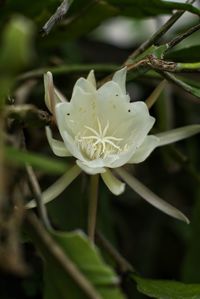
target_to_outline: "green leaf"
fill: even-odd
[[[182,10],[189,11],[194,13],[199,14],[200,11],[196,8],[194,7],[190,4],[181,3],[174,1],[151,0],[123,0],[125,1],[117,0],[106,0],[111,4],[116,6],[121,9],[121,14],[132,17],[141,18],[152,16],[155,16],[161,14],[171,14],[174,9],[178,10]]]
[[[33,153],[23,151],[18,149],[12,148],[7,146],[5,152],[5,156],[7,160],[13,164],[18,165],[25,166],[26,164],[27,163],[40,170],[42,170],[49,173],[56,174],[60,174],[66,172],[69,167],[70,166],[65,163],[61,162],[54,159],[48,158],[44,156]]]
[[[94,287],[99,295],[104,299],[122,299],[124,298],[118,286],[118,279],[113,270],[104,263],[97,249],[87,238],[85,234],[80,231],[68,233],[52,233],[52,237],[61,247],[68,257]],[[45,277],[45,290],[44,299],[56,299],[58,298],[63,299],[67,298],[86,299],[88,298],[72,279],[69,275],[66,274],[54,258],[47,255],[46,252],[42,252],[46,262],[44,277]]]
[[[165,56],[166,59],[172,60],[176,62],[199,62],[200,60],[200,45],[196,45],[188,47],[181,49],[175,50],[167,52]]]
[[[200,98],[200,87],[199,83],[194,81],[195,80],[189,80],[183,77],[178,76],[174,76],[174,75],[170,73],[166,73],[166,79],[174,83],[178,86],[185,90],[187,92],[198,98]]]
[[[161,280],[145,279],[137,276],[133,276],[134,280],[136,280],[138,291],[148,296],[153,298],[164,299],[200,299],[200,284],[186,284],[179,282],[173,281]]]

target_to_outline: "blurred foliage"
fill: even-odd
[[[20,107],[25,104],[30,104],[41,110],[47,110],[44,103],[43,72],[49,70],[53,72],[55,85],[70,99],[74,83],[78,78],[87,74],[90,69],[94,69],[97,79],[102,80],[126,61],[134,64],[151,55],[158,59],[164,59],[178,64],[180,74],[170,74],[172,77],[157,103],[153,107],[151,113],[157,120],[154,130],[159,131],[192,123],[199,123],[200,108],[199,103],[200,96],[199,65],[200,61],[199,42],[200,35],[197,30],[194,40],[188,39],[176,47],[168,49],[169,41],[199,21],[200,10],[196,4],[172,1],[150,0],[73,0],[67,13],[53,28],[47,36],[42,29],[62,1],[50,0],[31,1],[19,0],[2,0],[0,4],[1,47],[0,52],[0,84],[1,118],[5,123],[0,128],[5,167],[0,169],[5,178],[9,203],[15,203],[14,198],[31,197],[30,191],[27,187],[26,163],[30,164],[36,172],[42,190],[52,184],[60,173],[66,172],[72,160],[54,158],[46,141],[44,131],[45,119],[22,117],[22,113],[9,115],[4,107]],[[136,276],[129,272],[123,273],[113,256],[109,254],[100,243],[96,248],[89,242],[85,234],[87,223],[88,189],[88,177],[84,174],[77,179],[54,201],[46,206],[52,226],[59,231],[66,231],[50,234],[102,298],[139,298],[200,299],[200,276],[199,239],[200,221],[199,186],[200,180],[199,137],[194,137],[177,145],[157,150],[142,164],[129,169],[154,191],[187,214],[191,220],[190,227],[168,217],[146,203],[127,187],[125,193],[116,198],[100,183],[97,229],[101,231],[117,250],[130,262],[140,275]],[[0,272],[0,299],[57,299],[78,299],[87,298],[76,284],[48,253],[48,249],[41,247],[41,242],[33,239],[34,246],[29,240],[23,244],[24,259],[29,268],[27,275]],[[142,36],[147,27],[152,33],[163,25],[167,13],[169,18],[176,9],[190,12],[180,20],[178,30],[175,23],[169,34],[156,41],[136,58],[131,55],[138,46],[137,40],[133,41],[131,47],[116,46],[112,41],[106,42],[103,35],[100,43],[96,37],[96,29],[120,17],[133,22],[131,33],[135,30],[134,24],[138,24],[137,29]],[[132,100],[145,100],[161,80],[163,74],[146,64],[130,69],[128,75],[127,88]],[[144,20],[151,18],[151,23],[142,26]],[[52,121],[53,132],[58,135],[55,125]],[[23,234],[26,230],[26,223],[22,226]],[[41,252],[45,262],[41,258],[37,250]],[[121,39],[121,35],[117,31],[117,38]],[[177,84],[172,84],[174,76]],[[187,66],[186,72],[180,70]],[[82,232],[73,231],[81,228]],[[113,25],[113,36],[116,33]],[[141,276],[152,278],[147,280]]]

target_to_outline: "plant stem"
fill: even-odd
[[[137,48],[128,58],[124,63],[124,65],[126,65],[130,63],[131,61],[142,53],[146,51],[147,49],[158,41],[173,25],[183,14],[186,11],[177,11],[177,12],[173,14],[167,22],[160,27],[158,31],[157,31],[146,41]],[[191,4],[196,1],[194,0],[189,0],[185,2]]]
[[[53,73],[53,75],[68,74],[78,72],[76,73],[83,72],[88,72],[92,69],[99,72],[109,72],[116,71],[120,66],[121,65],[111,64],[76,64],[72,65],[62,65],[54,67],[48,67],[37,69],[30,71],[29,71],[18,76],[17,79],[18,81],[22,80],[26,80],[31,78],[40,77],[46,72],[49,71]]]
[[[117,264],[117,265],[122,273],[130,272],[134,272],[135,271],[131,264],[124,258],[110,242],[99,232],[96,233],[97,241],[102,248],[110,255]]]
[[[185,32],[181,34],[172,40],[168,43],[168,47],[166,51],[164,52],[166,52],[170,49],[174,47],[186,38],[191,35],[195,32],[199,30],[200,28],[200,24],[198,24],[190,28]]]
[[[89,200],[88,219],[88,236],[91,241],[94,242],[95,230],[96,226],[97,204],[98,206],[98,190],[99,180],[99,176],[97,173],[96,175],[92,175],[90,181],[90,187]]]
[[[26,165],[26,172],[27,170],[29,184],[35,199],[38,211],[39,216],[45,228],[49,231],[53,230],[49,221],[45,205],[43,202],[42,198],[42,194],[38,181],[32,168],[30,165]]]

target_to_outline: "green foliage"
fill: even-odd
[[[104,263],[97,249],[87,238],[84,233],[80,231],[81,232],[61,233],[53,233],[52,236],[57,243],[63,250],[67,256],[77,268],[94,287],[96,291],[101,297],[103,299],[120,299],[124,298],[118,287],[119,280],[113,270]],[[44,250],[42,253],[45,259],[45,270],[44,274],[45,278],[45,292],[44,299],[56,299],[59,293],[59,298],[77,298],[84,299],[88,298],[84,293],[77,285],[70,276],[65,273],[62,268],[53,257],[50,257]]]
[[[0,60],[1,69],[5,74],[9,74],[18,72],[22,67],[27,65],[30,62],[33,55],[33,47],[32,43],[33,35],[33,24],[29,20],[22,17],[14,17],[10,22],[5,29],[2,41],[3,45],[1,49]]]
[[[165,58],[175,61],[180,62],[199,62],[200,60],[200,45],[196,45],[192,46],[189,46],[181,49],[173,50],[169,51],[165,56]]]
[[[65,158],[52,158],[44,155],[44,142],[43,137],[45,120],[37,123],[37,117],[25,117],[16,110],[12,115],[1,114],[4,105],[12,105],[20,108],[21,104],[30,104],[34,112],[45,110],[42,77],[44,72],[52,71],[56,87],[70,99],[74,82],[94,68],[98,83],[125,64],[129,64],[128,84],[131,100],[144,100],[160,82],[164,78],[164,72],[169,75],[167,88],[163,91],[162,98],[152,113],[157,119],[155,131],[191,123],[199,122],[199,107],[191,101],[199,102],[200,94],[199,72],[200,68],[200,55],[199,36],[178,48],[169,48],[170,41],[177,37],[179,33],[191,27],[200,11],[196,4],[182,3],[174,1],[148,0],[74,0],[65,16],[53,28],[48,35],[42,36],[41,28],[56,11],[62,1],[54,0],[27,1],[23,0],[0,1],[1,46],[0,53],[0,119],[4,122],[0,129],[0,171],[4,170],[3,164],[14,166],[5,171],[5,184],[8,190],[9,205],[13,204],[15,198],[22,197],[27,185],[23,172],[27,164],[47,175],[42,178],[41,187],[52,184],[52,176],[65,173],[69,168],[71,162]],[[200,282],[200,241],[200,216],[199,189],[191,181],[195,180],[199,183],[198,169],[200,164],[198,150],[194,154],[195,162],[188,160],[187,154],[192,145],[184,143],[179,149],[178,154],[166,159],[167,149],[158,150],[139,168],[135,167],[134,173],[160,194],[171,201],[190,216],[192,210],[191,224],[188,230],[148,206],[127,188],[125,193],[116,199],[100,181],[97,227],[116,246],[114,254],[104,247],[101,242],[94,246],[82,231],[86,231],[88,208],[88,182],[87,175],[80,176],[54,201],[48,205],[47,212],[54,231],[50,235],[72,264],[102,299],[140,298],[144,295],[160,299],[200,299],[200,284],[193,284]],[[1,299],[33,299],[37,298],[52,299],[85,299],[89,298],[73,278],[71,271],[65,271],[53,254],[36,239],[32,237],[33,245],[38,247],[43,259],[39,258],[30,244],[25,249],[36,279],[30,276],[30,283],[25,284],[27,289],[24,296],[17,289],[23,289],[23,278],[18,279],[16,285],[12,283],[13,278],[5,277],[6,285],[0,274],[0,292],[5,289]],[[111,41],[107,42],[103,34],[101,43],[93,30],[106,21],[125,17],[132,24],[133,36],[136,30],[142,37],[144,32],[149,30],[144,20],[155,17],[153,32],[162,28],[159,22],[163,15],[172,14],[175,10],[191,12],[192,19],[178,26],[176,32],[171,25],[171,34],[157,36],[146,48],[144,44],[150,40],[148,36],[138,54],[134,56],[134,51],[139,45],[137,40],[132,42],[128,48],[117,46]],[[120,253],[146,277],[161,277],[162,280],[147,279],[127,273],[120,268]],[[153,57],[160,63],[170,61],[176,65],[176,69],[168,72],[163,68],[157,70],[148,63],[140,64],[142,60],[148,61],[149,57]],[[0,208],[0,249],[4,238],[5,227],[9,232],[10,224]],[[20,142],[18,133],[24,127],[28,151],[18,149]],[[12,171],[18,172],[21,185],[14,184]],[[51,116],[53,135],[58,133],[53,116]],[[121,33],[115,29],[119,40],[123,40]],[[180,282],[180,269],[182,269],[182,278],[187,284]],[[7,145],[7,140],[13,144],[16,148]],[[131,276],[131,285],[125,285]],[[38,282],[42,274],[45,281]],[[196,200],[193,208],[193,192]],[[39,266],[34,265],[37,256]],[[106,265],[104,258],[111,263]],[[1,153],[3,148],[3,163]],[[15,220],[15,214],[10,218]],[[19,233],[13,236],[17,239]],[[100,255],[100,248],[104,255]]]
[[[65,172],[66,172],[69,167],[70,166],[66,163],[61,162],[51,158],[37,154],[29,152],[27,152],[13,148],[9,147],[6,147],[6,151],[5,153],[7,160],[15,165],[24,166],[29,163],[31,165],[35,168],[51,174],[61,174]]]
[[[153,298],[164,299],[199,299],[200,297],[200,284],[185,284],[180,282],[172,281],[156,280],[150,279],[146,279],[136,276],[133,278],[136,280],[138,289],[140,292]]]

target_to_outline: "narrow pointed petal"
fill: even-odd
[[[113,194],[118,195],[119,195],[124,192],[125,188],[125,184],[119,180],[113,175],[111,171],[107,169],[106,172],[102,173],[101,176],[104,182],[108,188]]]
[[[57,105],[57,103],[66,102],[67,100],[63,94],[56,88],[54,86],[54,90],[56,102]]]
[[[44,81],[45,97],[45,103],[50,112],[54,113],[53,112],[53,108],[52,108],[55,101],[54,96],[54,90],[53,81],[53,77],[51,72],[46,72],[48,73],[44,74]]]
[[[46,129],[46,135],[50,146],[54,154],[60,157],[71,156],[71,154],[67,149],[64,143],[64,142],[57,140],[52,137],[52,133],[50,128],[48,127],[44,128]]]
[[[103,173],[107,170],[105,168],[101,167],[90,167],[86,165],[86,164],[79,160],[76,160],[77,165],[85,172],[88,174],[93,175],[101,173]]]
[[[59,90],[54,87],[52,72],[46,72],[48,73],[44,74],[44,80],[45,98],[45,103],[50,112],[55,115],[55,105],[58,103],[67,101],[66,100],[65,98]]]
[[[127,67],[125,67],[115,73],[112,79],[112,81],[116,82],[120,87],[122,91],[123,94],[126,94],[126,79]]]
[[[138,194],[144,199],[152,205],[170,216],[183,221],[189,224],[189,221],[187,217],[180,211],[168,203],[166,202],[155,194],[134,177],[132,176],[122,168],[119,168],[115,170],[118,175]]]
[[[45,204],[53,200],[63,192],[72,182],[81,172],[81,169],[76,165],[75,165],[70,169],[53,184],[42,193],[42,199],[44,204]],[[34,208],[36,205],[35,200],[31,200],[26,206],[26,208]]]
[[[96,90],[96,80],[94,74],[94,70],[91,70],[89,74],[88,73],[87,81],[89,81],[95,88]]]
[[[197,125],[191,125],[182,127],[165,132],[154,135],[156,136],[160,139],[159,144],[158,146],[162,146],[179,141],[180,140],[190,137],[196,134],[200,133],[200,124],[195,124]]]
[[[144,142],[143,143],[133,155],[129,161],[127,162],[130,163],[140,163],[147,159],[147,158],[152,152],[159,144],[159,138],[155,136],[151,135],[150,135],[146,137]]]

